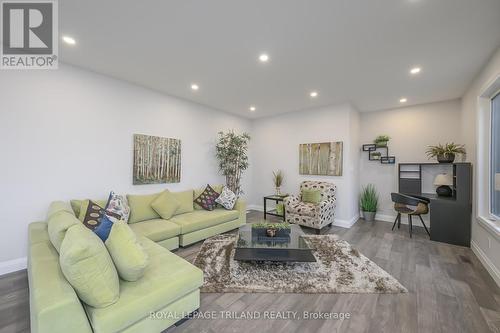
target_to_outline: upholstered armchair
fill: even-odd
[[[303,181],[300,186],[300,194],[297,196],[292,195],[285,198],[284,201],[286,222],[297,224],[316,229],[318,235],[324,226],[333,224],[336,204],[336,199],[335,195],[336,191],[336,185],[332,183],[315,181]],[[305,190],[317,190],[316,189],[320,191],[321,200],[318,204],[311,203],[302,201],[302,191]]]

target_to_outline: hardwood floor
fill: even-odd
[[[430,241],[422,228],[414,228],[413,239],[409,238],[407,226],[402,225],[400,230],[391,232],[391,224],[386,222],[367,223],[360,219],[350,230],[334,226],[326,232],[338,235],[399,280],[410,292],[406,294],[253,294],[238,293],[216,294],[205,293],[201,295],[201,312],[218,311],[246,312],[261,311],[308,311],[350,313],[350,318],[342,320],[279,320],[192,319],[179,326],[168,329],[167,333],[196,332],[214,333],[219,332],[422,332],[500,332],[500,290],[470,249]],[[0,332],[29,332],[29,309],[26,271],[0,277]],[[202,242],[186,248],[181,248],[175,253],[193,262]],[[262,212],[249,212],[248,222],[260,221]],[[305,229],[306,234],[313,230]]]

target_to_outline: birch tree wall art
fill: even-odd
[[[300,144],[299,149],[299,171],[301,175],[315,175],[338,176],[342,176],[343,154],[343,142],[328,142],[326,143],[322,143]]]
[[[178,139],[167,138],[137,134],[134,134],[134,152],[133,181],[133,185],[167,183],[176,183],[180,182],[181,168],[181,141]]]

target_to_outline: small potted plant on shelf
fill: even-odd
[[[388,135],[380,135],[375,138],[374,142],[377,147],[386,147],[388,142],[389,142],[390,138]]]
[[[378,194],[373,184],[369,184],[363,188],[360,197],[360,206],[363,214],[363,218],[368,222],[374,221],[375,217],[378,207]]]
[[[376,151],[375,152],[371,152],[370,155],[372,160],[380,160],[381,156],[381,153]]]
[[[281,187],[283,183],[284,177],[284,176],[281,170],[275,170],[277,171],[273,171],[273,182],[275,187],[276,195],[281,195]]]
[[[465,146],[460,144],[456,144],[453,142],[450,143],[447,143],[443,145],[441,144],[428,146],[426,153],[429,159],[433,158],[435,157],[439,163],[453,163],[455,159],[456,154],[460,154],[465,157],[466,153]]]

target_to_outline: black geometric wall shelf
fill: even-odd
[[[390,156],[389,153],[389,149],[387,145],[383,146],[379,146],[375,144],[363,144],[362,149],[362,151],[364,151],[368,152],[368,159],[371,161],[380,161],[381,164],[395,164],[396,157],[394,156]]]

